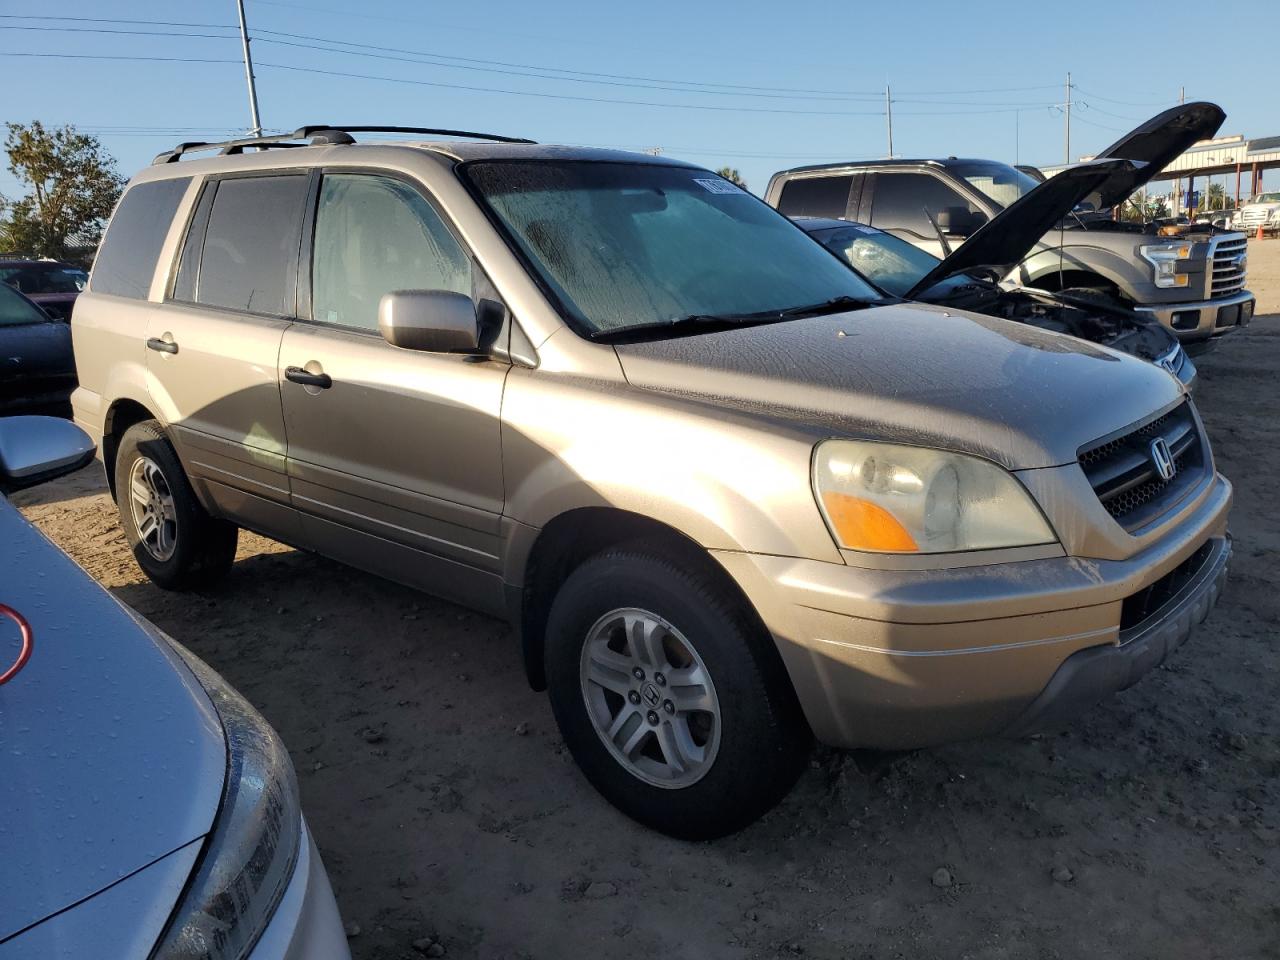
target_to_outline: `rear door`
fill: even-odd
[[[384,341],[376,325],[382,295],[397,290],[436,289],[494,298],[485,278],[438,208],[414,182],[375,173],[326,171],[316,191],[309,274],[302,287],[310,301],[301,320],[285,333],[279,361],[280,386],[287,432],[290,484],[307,540],[322,552],[378,573],[477,607],[500,609],[499,520],[503,505],[500,423],[502,391],[509,364],[493,359],[399,349]]]
[[[784,182],[778,200],[777,209],[786,216],[839,219],[849,219],[856,213],[863,175],[846,173],[833,173],[821,175],[799,176]]]
[[[286,441],[276,368],[282,336],[295,314],[298,249],[309,176],[304,170],[231,176],[207,180],[189,221],[176,272],[163,309],[151,313],[147,331],[147,361],[152,393],[166,420],[181,459],[196,488],[215,509],[242,523],[284,540],[297,541],[297,522],[290,505],[285,461]]]

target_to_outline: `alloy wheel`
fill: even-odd
[[[654,786],[676,789],[690,786],[705,776],[714,762],[721,736],[721,710],[710,674],[693,645],[678,630],[658,615],[632,607],[608,612],[589,629],[580,660],[581,690],[594,728],[613,757],[634,776]]]
[[[176,551],[177,539],[176,508],[170,486],[158,465],[148,457],[140,457],[132,466],[129,477],[129,490],[131,514],[140,543],[150,556],[161,562],[168,561]]]

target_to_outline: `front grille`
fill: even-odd
[[[1247,239],[1241,235],[1232,235],[1217,240],[1212,250],[1211,259],[1212,277],[1210,291],[1210,298],[1229,296],[1243,289],[1246,281],[1245,258],[1247,254]]]
[[[1212,540],[1202,545],[1198,550],[1162,578],[1123,600],[1120,620],[1121,642],[1125,640],[1125,634],[1139,627],[1156,614],[1186,586],[1201,570],[1213,552],[1214,544]]]
[[[1099,500],[1111,516],[1127,530],[1132,531],[1147,525],[1172,508],[1200,483],[1207,467],[1206,449],[1189,400],[1161,416],[1123,434],[1082,448],[1078,454],[1078,461]],[[1167,481],[1158,472],[1152,450],[1153,442],[1161,437],[1167,446],[1176,470]]]
[[[1233,219],[1233,226],[1256,226],[1265,223],[1271,214],[1271,210],[1265,207],[1245,207]]]

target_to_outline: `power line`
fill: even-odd
[[[644,87],[679,92],[743,91],[742,95],[774,96],[787,99],[789,94],[809,94],[813,97],[798,96],[793,99],[850,100],[878,101],[882,95],[880,91],[836,91],[825,89],[744,85],[575,70],[557,67],[465,57],[428,51],[361,43],[327,37],[258,28],[255,32],[260,42],[391,60],[402,60],[388,54],[398,54],[484,66],[458,67],[507,74],[511,71],[496,69],[496,66],[537,72],[517,75],[537,76],[542,79],[571,80],[577,77],[596,78],[600,81],[635,81],[641,84],[675,84],[681,87],[714,88],[705,90],[686,90],[673,87]],[[56,16],[31,16],[4,14],[0,19],[34,19],[64,22],[84,22],[152,26],[176,26],[196,28],[237,29],[233,26],[176,21],[149,21],[133,19]],[[1021,92],[1057,88],[1049,84],[964,90],[906,91],[910,95],[934,95],[955,96],[999,92]],[[942,100],[920,100],[897,97],[898,101],[949,105],[956,101],[962,105],[989,106],[1032,107],[1046,105],[1042,103],[995,103]],[[268,39],[265,35],[377,52],[359,55],[352,51]],[[138,31],[137,35],[186,36],[217,39],[223,35],[168,33],[156,31]],[[91,29],[45,27],[1,27],[44,31],[97,32]],[[130,31],[101,30],[108,33],[126,33]],[[446,67],[452,64],[432,64]],[[415,64],[420,60],[406,60]]]

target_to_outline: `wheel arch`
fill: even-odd
[[[128,429],[137,423],[157,418],[151,410],[139,401],[129,398],[121,398],[114,401],[108,409],[103,423],[102,456],[108,485],[113,499],[115,498],[115,466],[120,440]]]
[[[733,595],[754,627],[768,634],[762,619],[739,585],[707,549],[686,534],[665,523],[628,510],[612,507],[579,507],[560,514],[538,530],[525,560],[521,585],[509,588],[509,613],[519,639],[527,678],[533,690],[546,690],[544,660],[547,620],[557,587],[585,561],[609,549],[630,545],[659,550],[679,562],[712,578]]]

